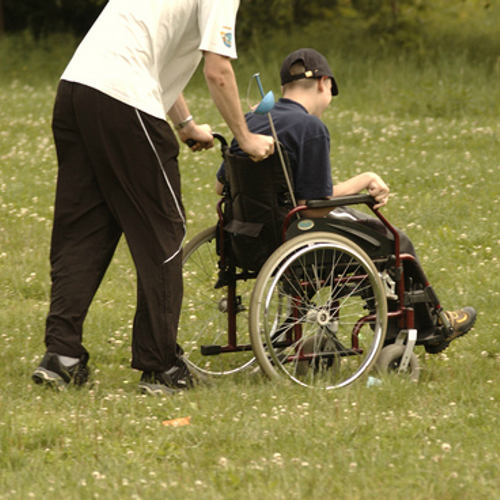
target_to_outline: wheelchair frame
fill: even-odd
[[[400,253],[400,238],[398,232],[378,210],[374,210],[375,200],[367,195],[354,195],[327,200],[315,200],[291,210],[285,220],[282,234],[283,244],[271,254],[259,272],[237,268],[232,262],[224,228],[223,198],[217,205],[219,224],[196,235],[184,248],[183,257],[185,295],[179,328],[179,342],[184,348],[185,358],[191,369],[205,375],[226,375],[236,373],[257,363],[270,379],[287,379],[306,387],[340,388],[353,383],[375,366],[379,373],[396,372],[418,380],[420,369],[414,350],[415,345],[439,341],[450,327],[434,292],[420,266],[416,267],[421,282],[419,289],[409,290],[405,286],[405,262],[415,263],[414,256]],[[373,258],[357,244],[340,234],[315,229],[316,223],[326,219],[301,219],[296,216],[308,208],[333,208],[361,204],[367,205],[393,236],[394,253]],[[414,304],[431,304],[435,328],[421,336],[415,324]],[[386,338],[388,322],[396,326],[396,333]],[[223,136],[218,136],[224,154],[227,144]],[[388,311],[389,301],[394,306]]]

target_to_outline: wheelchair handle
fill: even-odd
[[[215,132],[212,134],[214,139],[216,139],[220,142],[222,147],[225,146],[229,145],[228,144],[225,138],[220,134]],[[192,139],[188,139],[186,142],[187,146],[191,148],[192,147],[197,143],[197,142]]]
[[[214,139],[216,139],[220,142],[221,146],[221,147],[226,146],[228,145],[227,141],[224,137],[224,136],[219,133],[215,132],[213,134]]]
[[[307,201],[306,206],[311,209],[316,208],[335,208],[341,206],[353,205],[358,204],[365,204],[372,207],[378,203],[372,196],[364,194],[357,194],[355,195],[341,196],[326,200],[311,200]]]

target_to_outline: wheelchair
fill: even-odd
[[[183,249],[184,297],[178,333],[185,359],[191,370],[203,377],[229,375],[258,366],[272,380],[286,379],[302,386],[334,389],[348,386],[373,370],[381,374],[398,373],[417,381],[421,370],[414,347],[422,344],[428,351],[444,339],[450,326],[442,308],[418,261],[412,255],[400,253],[400,238],[398,232],[380,212],[374,209],[375,201],[368,194],[309,201],[306,206],[294,206],[293,193],[290,188],[290,172],[284,169],[276,154],[257,164],[246,156],[232,154],[224,137],[214,134],[219,141],[226,168],[227,187],[217,206],[217,223],[195,236]],[[305,218],[300,215],[307,208],[336,208],[362,204],[382,223],[393,237],[388,238],[373,229],[342,218]]]

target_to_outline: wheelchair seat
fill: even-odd
[[[386,257],[394,253],[394,242],[379,232],[369,227],[356,222],[341,218],[336,218],[322,217],[324,218],[302,219],[293,222],[288,229],[286,233],[286,238],[290,239],[309,230],[331,232],[341,235],[349,239],[358,245],[372,258]]]

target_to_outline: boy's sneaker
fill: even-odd
[[[40,364],[33,373],[32,379],[36,384],[43,385],[47,385],[56,388],[63,388],[71,384],[77,386],[81,386],[87,382],[89,374],[87,363],[89,357],[86,353],[79,358],[73,358],[62,356],[52,352],[46,352],[46,353]]]
[[[477,313],[473,307],[466,307],[457,311],[446,311],[445,313],[446,317],[450,324],[452,331],[451,335],[447,337],[441,342],[425,345],[426,352],[432,354],[436,354],[446,349],[453,340],[466,334],[473,326],[477,318]]]
[[[193,388],[193,380],[190,372],[186,364],[182,358],[178,358],[176,364],[168,370],[161,372],[151,372],[147,371],[143,372],[139,385],[139,389],[143,394],[160,395],[169,395]]]

